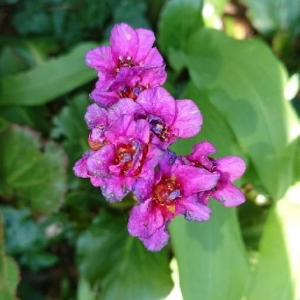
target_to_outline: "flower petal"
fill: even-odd
[[[160,53],[157,49],[156,47],[155,47],[151,49],[148,54],[145,58],[142,64],[139,64],[145,67],[158,67],[156,66],[163,67],[164,69],[165,65],[164,61]]]
[[[135,60],[137,51],[138,49],[138,37],[136,31],[131,27],[127,24],[123,23],[121,23],[114,26],[111,32],[110,40],[112,56],[114,61],[118,63],[119,56],[122,56],[125,60],[127,57],[131,57],[131,59]]]
[[[112,60],[111,52],[111,48],[108,46],[101,46],[88,51],[85,57],[86,64],[90,67],[91,67],[99,71],[100,70],[110,70],[114,69],[114,64]]]
[[[142,72],[140,75],[140,82],[142,86],[148,86],[151,88],[153,88],[162,85],[166,81],[167,75],[166,71],[165,70],[165,66],[163,65],[164,66],[154,67],[144,67]]]
[[[187,197],[200,192],[203,191],[209,190],[215,187],[220,176],[218,173],[212,173],[204,169],[186,165],[182,165],[177,167],[173,172],[181,186],[184,196]]]
[[[107,140],[113,143],[114,143],[119,139],[123,139],[123,138],[127,140],[128,138],[125,137],[130,137],[134,134],[136,127],[136,122],[133,121],[133,116],[131,115],[122,115],[120,118],[111,123],[110,127],[109,127],[105,133],[105,136]]]
[[[245,171],[246,167],[245,163],[243,159],[237,156],[229,156],[225,157],[216,159],[217,165],[217,170],[221,172],[232,182],[242,176]]]
[[[104,183],[101,187],[102,193],[106,200],[113,203],[121,201],[129,192],[131,192],[133,184],[134,184],[135,180],[134,178],[117,176],[111,176],[113,177],[103,179]]]
[[[152,47],[155,40],[155,38],[154,33],[150,30],[149,30],[141,28],[135,30],[138,37],[138,50],[136,56],[136,61],[140,61],[144,59],[148,54]]]
[[[167,231],[166,227],[161,227],[151,236],[147,238],[140,238],[140,239],[143,243],[145,247],[148,251],[160,251],[168,242],[170,236],[168,231]]]
[[[149,143],[150,133],[149,123],[145,120],[141,119],[137,121],[136,122],[136,128],[135,133],[132,137],[142,142],[143,143]]]
[[[87,160],[87,166],[90,173],[96,176],[103,177],[107,176],[109,173],[109,167],[115,157],[115,148],[113,145],[109,144],[108,145],[104,145],[101,149],[93,153]]]
[[[112,122],[118,119],[123,115],[131,115],[133,116],[137,114],[141,114],[143,112],[143,108],[137,103],[130,98],[122,98],[114,105],[110,107],[108,116],[109,118],[109,122]]]
[[[245,197],[243,193],[235,186],[228,180],[221,178],[216,187],[216,190],[211,193],[211,197],[215,199],[221,203],[223,205],[227,207],[231,207],[239,205],[245,202]]]
[[[210,218],[211,210],[209,207],[199,202],[198,199],[197,195],[193,195],[195,196],[188,197],[181,200],[181,199],[177,200],[176,205],[176,214],[180,213],[184,215],[186,220],[193,221],[197,221],[199,222],[206,221]]]
[[[111,92],[107,91],[103,91],[100,89],[98,89],[97,87],[91,92],[90,97],[92,99],[103,106],[104,107],[109,107],[116,103],[119,99],[119,97],[117,93],[115,91]]]
[[[87,167],[87,160],[89,156],[93,154],[93,151],[86,151],[83,155],[83,157],[76,162],[73,168],[73,170],[76,176],[83,178],[89,178],[90,176],[90,174]]]
[[[85,116],[85,120],[89,129],[96,128],[94,127],[102,128],[106,127],[107,123],[107,112],[105,109],[101,108],[96,104],[92,104],[88,106]]]
[[[165,225],[165,220],[161,210],[155,204],[151,199],[147,199],[146,201],[135,206],[133,208],[130,213],[130,216],[128,224],[128,228],[129,232],[132,236],[136,236],[144,238],[148,238],[154,234],[157,230]]]
[[[175,117],[176,111],[175,100],[165,89],[160,87],[155,88],[146,90],[140,93],[140,94],[136,101],[138,103],[142,106],[145,111],[147,115],[151,115],[158,116],[163,119],[166,125],[172,124]]]
[[[172,132],[175,132],[177,137],[183,138],[187,138],[191,137],[195,135],[200,131],[202,124],[202,116],[197,106],[193,101],[189,100],[176,100],[176,117],[174,122],[172,126]]]
[[[193,146],[193,151],[190,155],[186,156],[191,160],[193,161],[197,161],[201,162],[203,158],[204,157],[205,157],[216,152],[217,151],[215,147],[209,142],[208,141],[204,141],[198,143]]]

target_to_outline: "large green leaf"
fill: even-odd
[[[193,300],[198,297],[204,300],[218,300],[223,299],[240,300],[242,296],[248,280],[249,272],[246,253],[241,238],[239,226],[236,217],[235,209],[224,208],[219,203],[212,203],[212,216],[210,220],[204,223],[188,222],[182,218],[176,219],[171,225],[171,233],[175,254],[178,261],[180,280],[180,284],[184,300]],[[217,155],[233,155],[239,153],[239,149],[235,138],[231,130],[226,121],[208,100],[206,93],[196,88],[193,84],[189,84],[186,92],[183,98],[189,98],[195,101],[200,108],[204,118],[204,123],[201,133],[194,137],[188,140],[181,140],[174,145],[174,150],[181,154],[188,154],[191,150],[191,146],[197,142],[206,139],[212,142],[217,147],[218,151]]]
[[[45,214],[50,214],[58,209],[61,205],[63,201],[66,188],[66,166],[67,160],[64,151],[52,141],[42,143],[38,137],[37,133],[27,128],[23,128],[15,125],[10,127],[9,129],[1,133],[0,138],[0,162],[1,166],[0,173],[0,192],[2,196],[8,200],[16,199],[21,206],[28,206],[35,212]]]
[[[296,300],[300,299],[300,202],[299,198],[300,192],[300,182],[290,188],[282,200],[278,201],[269,216],[260,245],[260,254],[257,267],[248,288],[247,299],[252,300]]]
[[[29,71],[15,75],[0,78],[0,105],[38,105],[43,104],[52,100],[59,96],[64,94],[88,82],[97,76],[95,71],[85,65],[84,60],[85,53],[96,45],[94,43],[85,43],[77,46],[69,53],[65,55],[48,61]]]
[[[165,5],[162,11],[161,17],[159,25],[159,34],[158,38],[160,49],[167,54],[171,50],[179,50],[183,48],[190,34],[198,28],[203,25],[201,10],[202,12],[202,0],[187,0],[183,1],[179,0],[169,0]]]
[[[226,209],[219,204],[213,203],[211,206],[213,211],[211,219],[204,223],[188,222],[182,218],[177,219],[171,224],[172,241],[179,267],[180,283],[182,293],[185,300],[194,300],[196,295],[201,295],[201,299],[206,300],[218,300],[223,299],[240,300],[244,292],[249,276],[247,260],[243,247],[236,217],[234,209]]]
[[[140,241],[135,238],[130,237],[126,229],[126,219],[122,216],[118,216],[111,217],[101,214],[94,222],[87,231],[82,234],[78,241],[77,247],[77,251],[79,259],[79,268],[82,274],[93,284],[100,283],[101,291],[99,299],[106,300],[116,300],[120,299],[125,300],[148,300],[162,299],[170,292],[172,285],[168,263],[167,253],[165,250],[158,253],[149,252],[144,247]]]
[[[3,221],[1,213],[0,216],[0,300],[12,300],[16,299],[15,294],[16,296],[16,289],[19,279],[19,272],[18,268],[16,264],[13,260],[12,258],[6,256],[4,252],[4,244],[3,235],[4,237],[3,228]]]
[[[192,80],[199,89],[206,89],[211,102],[226,119],[244,152],[251,158],[263,184],[274,198],[279,199],[284,193],[293,180],[292,157],[291,153],[295,150],[290,145],[299,133],[299,122],[289,103],[283,97],[283,92],[286,81],[286,75],[281,65],[268,48],[261,42],[257,40],[236,41],[219,32],[212,30],[200,30],[189,39],[186,61]],[[204,116],[204,122],[209,116]]]
[[[210,102],[208,96],[210,95],[207,91],[198,89],[192,82],[190,82],[181,98],[190,99],[194,101],[198,106],[202,114],[203,118],[203,124],[200,133],[193,137],[188,139],[182,139],[176,142],[172,147],[175,152],[180,155],[185,155],[190,153],[194,144],[203,140],[207,140],[213,143],[218,149],[217,156],[226,155],[230,155],[237,154],[241,155],[241,151],[238,144],[234,134],[226,120],[222,115]]]

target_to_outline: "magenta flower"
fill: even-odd
[[[229,156],[215,159],[208,156],[216,152],[216,148],[210,143],[206,141],[195,144],[193,148],[193,152],[182,159],[186,164],[195,166],[213,173],[218,173],[220,177],[215,187],[209,191],[199,193],[200,200],[206,205],[209,201],[209,196],[215,199],[225,206],[230,207],[239,205],[245,202],[245,196],[232,182],[242,176],[245,171],[246,166],[242,158],[235,156]]]
[[[92,172],[90,172],[87,165],[87,161],[90,156],[96,152],[92,150],[85,152],[84,153],[81,159],[78,160],[75,164],[73,168],[74,174],[78,177],[85,178],[89,178],[91,182],[92,185],[96,187],[100,187],[103,183],[103,182],[102,178],[97,176],[97,175]]]
[[[107,109],[101,107],[95,103],[88,106],[85,116],[85,119],[87,126],[91,131],[89,135],[88,142],[92,150],[99,150],[105,143],[105,132],[109,125],[124,115],[130,115],[133,117],[135,113],[142,111],[142,108],[131,99],[129,98],[124,98],[119,101],[118,105],[114,105]]]
[[[161,144],[163,148],[167,148],[171,144],[175,142],[179,138],[188,138],[194,136],[200,131],[202,124],[202,116],[197,106],[193,101],[188,99],[180,100],[175,100],[164,88],[156,87],[156,88],[143,91],[135,101],[144,109],[144,116],[148,121],[151,127],[151,130],[153,134],[153,143]]]
[[[153,88],[159,85],[165,81],[165,72],[164,68],[158,67],[147,67],[142,68],[123,68],[121,72],[119,72],[117,80],[112,84],[108,90],[103,90],[101,81],[97,81],[95,88],[89,96],[98,103],[105,107],[109,107],[114,104],[118,102],[119,99],[126,98],[130,98],[136,100],[140,93],[144,90]]]
[[[148,121],[152,135],[151,142],[165,149],[179,138],[186,138],[194,136],[200,131],[202,123],[202,116],[196,104],[192,101],[187,99],[183,100],[175,100],[164,88],[156,87],[157,88],[145,90],[141,92],[135,101],[129,98],[120,99],[118,102],[109,108],[109,114],[116,120],[121,114],[129,114],[133,115],[135,120],[144,119]]]
[[[138,203],[131,210],[127,229],[131,235],[139,238],[149,251],[158,251],[164,247],[169,239],[168,225],[178,215],[183,215],[186,220],[202,222],[209,220],[211,211],[208,205],[210,197],[214,198],[225,206],[237,206],[245,201],[244,195],[232,182],[240,177],[245,172],[245,163],[240,157],[232,156],[215,159],[209,156],[217,151],[210,142],[200,142],[195,145],[191,154],[179,157],[167,148],[179,138],[188,138],[196,135],[200,130],[203,122],[201,113],[195,103],[190,99],[176,100],[161,86],[166,80],[165,64],[161,55],[153,45],[155,38],[152,31],[145,29],[134,29],[124,23],[113,26],[110,38],[110,46],[103,46],[90,50],[86,55],[86,65],[97,70],[99,78],[90,96],[96,103],[89,105],[84,118],[90,131],[88,140],[91,150],[85,152],[72,169],[78,177],[89,178],[94,187],[99,187],[108,201],[113,202],[120,201],[131,192]]]
[[[161,157],[162,151],[153,145],[149,143],[150,134],[149,125],[145,120],[134,121],[131,115],[124,115],[116,120],[106,129],[101,137],[105,140],[101,147],[96,151],[91,152],[77,163],[74,168],[76,175],[80,175],[79,168],[81,168],[81,174],[91,178],[92,184],[97,177],[101,183],[101,190],[106,199],[111,202],[121,201],[132,189],[134,184],[145,177],[153,177],[154,169]]]
[[[169,234],[167,229],[168,225],[173,218],[180,214],[184,215],[185,219],[193,221],[207,221],[210,217],[210,208],[199,201],[198,194],[203,191],[210,190],[215,186],[219,178],[219,174],[210,172],[202,168],[198,168],[193,166],[183,165],[179,159],[175,158],[174,152],[166,151],[164,157],[159,164],[160,167],[152,184],[147,186],[145,182],[136,184],[133,192],[140,203],[133,208],[130,215],[128,226],[128,230],[131,235],[139,238],[144,244],[147,249],[151,251],[159,251],[165,246],[169,238]]]
[[[129,97],[134,94],[134,90],[151,88],[164,83],[166,79],[165,65],[163,61],[162,57],[156,48],[152,47],[155,40],[153,32],[149,30],[140,28],[135,30],[125,23],[121,23],[113,27],[110,38],[110,46],[106,46],[98,47],[89,51],[86,56],[86,61],[87,65],[97,70],[99,78],[95,89],[91,94],[91,98],[105,106],[113,105],[118,98]],[[103,97],[103,92],[108,92],[108,98]]]

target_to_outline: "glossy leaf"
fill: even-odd
[[[203,140],[208,140],[214,144],[218,149],[217,156],[221,156],[237,154],[241,155],[241,150],[236,139],[234,134],[229,125],[227,121],[215,107],[210,103],[209,99],[209,95],[207,91],[198,89],[191,81],[187,87],[184,93],[179,98],[189,99],[193,100],[198,106],[200,110],[204,120],[201,130],[197,135],[191,138],[186,139],[182,139],[176,142],[172,147],[173,150],[180,155],[185,155],[191,153],[193,145]]]
[[[228,37],[222,33],[212,30],[202,30],[194,34],[190,39],[188,45],[187,64],[192,80],[199,89],[207,89],[210,100],[227,121],[235,135],[243,151],[249,155],[259,175],[262,182],[273,197],[279,200],[293,180],[292,156],[290,152],[295,150],[288,146],[299,134],[299,122],[289,103],[283,97],[283,92],[286,81],[286,75],[281,65],[268,48],[261,42],[257,40],[237,41]]]
[[[101,288],[100,298],[104,300],[122,299],[127,300],[143,299],[148,300],[161,299],[169,293],[172,287],[172,282],[170,276],[169,264],[167,254],[165,250],[157,253],[147,251],[139,240],[130,236],[126,229],[126,220],[121,216],[116,216],[112,217],[106,216],[101,215],[94,220],[94,224],[85,232],[81,236],[78,241],[77,248],[77,252],[79,260],[79,268],[81,272],[92,284],[99,283]]]
[[[85,65],[84,59],[85,53],[96,45],[92,43],[85,43],[77,46],[69,53],[60,57],[50,60],[31,70],[26,72],[10,76],[6,76],[0,79],[0,105],[39,105],[50,101],[80,86],[97,77],[97,75],[95,71]]]
[[[242,243],[240,231],[236,216],[235,210],[226,208],[217,203],[211,203],[212,211],[212,215],[210,220],[204,223],[188,222],[180,217],[171,223],[171,235],[175,253],[178,262],[180,279],[180,284],[184,300],[194,300],[196,295],[201,295],[201,299],[206,300],[214,300],[225,299],[240,300],[246,287],[249,271],[246,252]],[[217,156],[239,154],[239,149],[235,137],[226,121],[208,100],[206,93],[196,88],[193,84],[189,84],[187,90],[183,96],[192,99],[197,103],[200,108],[204,118],[204,123],[201,133],[194,137],[188,140],[181,140],[174,145],[174,149],[181,154],[186,154],[191,152],[191,146],[195,143],[204,140],[208,140],[214,143],[218,150]]]
[[[177,219],[171,224],[172,242],[175,250],[175,254],[178,261],[181,291],[185,300],[191,300],[195,299],[195,295],[201,295],[201,299],[206,300],[212,300],[225,299],[240,300],[244,292],[249,276],[249,272],[247,262],[247,258],[243,247],[234,209],[226,209],[216,202],[211,205],[213,212],[210,220],[204,223],[188,222],[182,218]]]
[[[269,216],[263,235],[260,246],[260,253],[257,266],[250,282],[246,298],[250,300],[264,299],[265,300],[296,300],[300,298],[300,206],[299,198],[300,192],[300,184],[298,183],[290,188],[282,200],[278,201]]]
[[[16,199],[21,206],[28,205],[34,212],[48,215],[56,211],[61,205],[64,199],[64,195],[66,188],[66,159],[64,151],[57,145],[51,141],[42,144],[36,132],[17,126],[12,126],[9,130],[2,132],[0,139],[0,157],[1,165],[0,176],[1,180],[0,187],[0,192],[2,196],[8,200]]]
[[[0,215],[0,299],[5,300],[15,300],[16,298],[16,289],[19,279],[19,272],[18,268],[16,264],[13,260],[12,258],[6,256],[4,250],[4,243],[3,218],[1,214]]]

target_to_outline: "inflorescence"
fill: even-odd
[[[236,206],[246,201],[244,195],[232,182],[241,176],[245,170],[245,163],[240,157],[231,156],[215,159],[209,156],[216,152],[216,148],[208,141],[202,141],[193,146],[192,154],[180,157],[170,150],[169,146],[179,139],[192,137],[199,133],[202,125],[202,116],[196,104],[190,99],[176,100],[161,86],[165,81],[167,76],[163,59],[158,50],[153,45],[155,38],[153,31],[145,29],[134,29],[124,23],[114,25],[110,38],[110,46],[103,46],[90,50],[86,55],[86,65],[97,70],[99,78],[90,96],[96,102],[87,107],[85,119],[90,132],[88,142],[91,149],[83,154],[82,158],[77,161],[73,169],[77,176],[90,179],[93,186],[100,187],[105,198],[110,202],[118,202],[131,192],[137,203],[131,211],[128,224],[128,230],[131,235],[139,238],[148,250],[158,251],[166,245],[169,239],[168,225],[175,216],[182,214],[186,220],[197,221],[206,221],[210,218],[211,210],[208,205],[210,196],[227,207]]]

